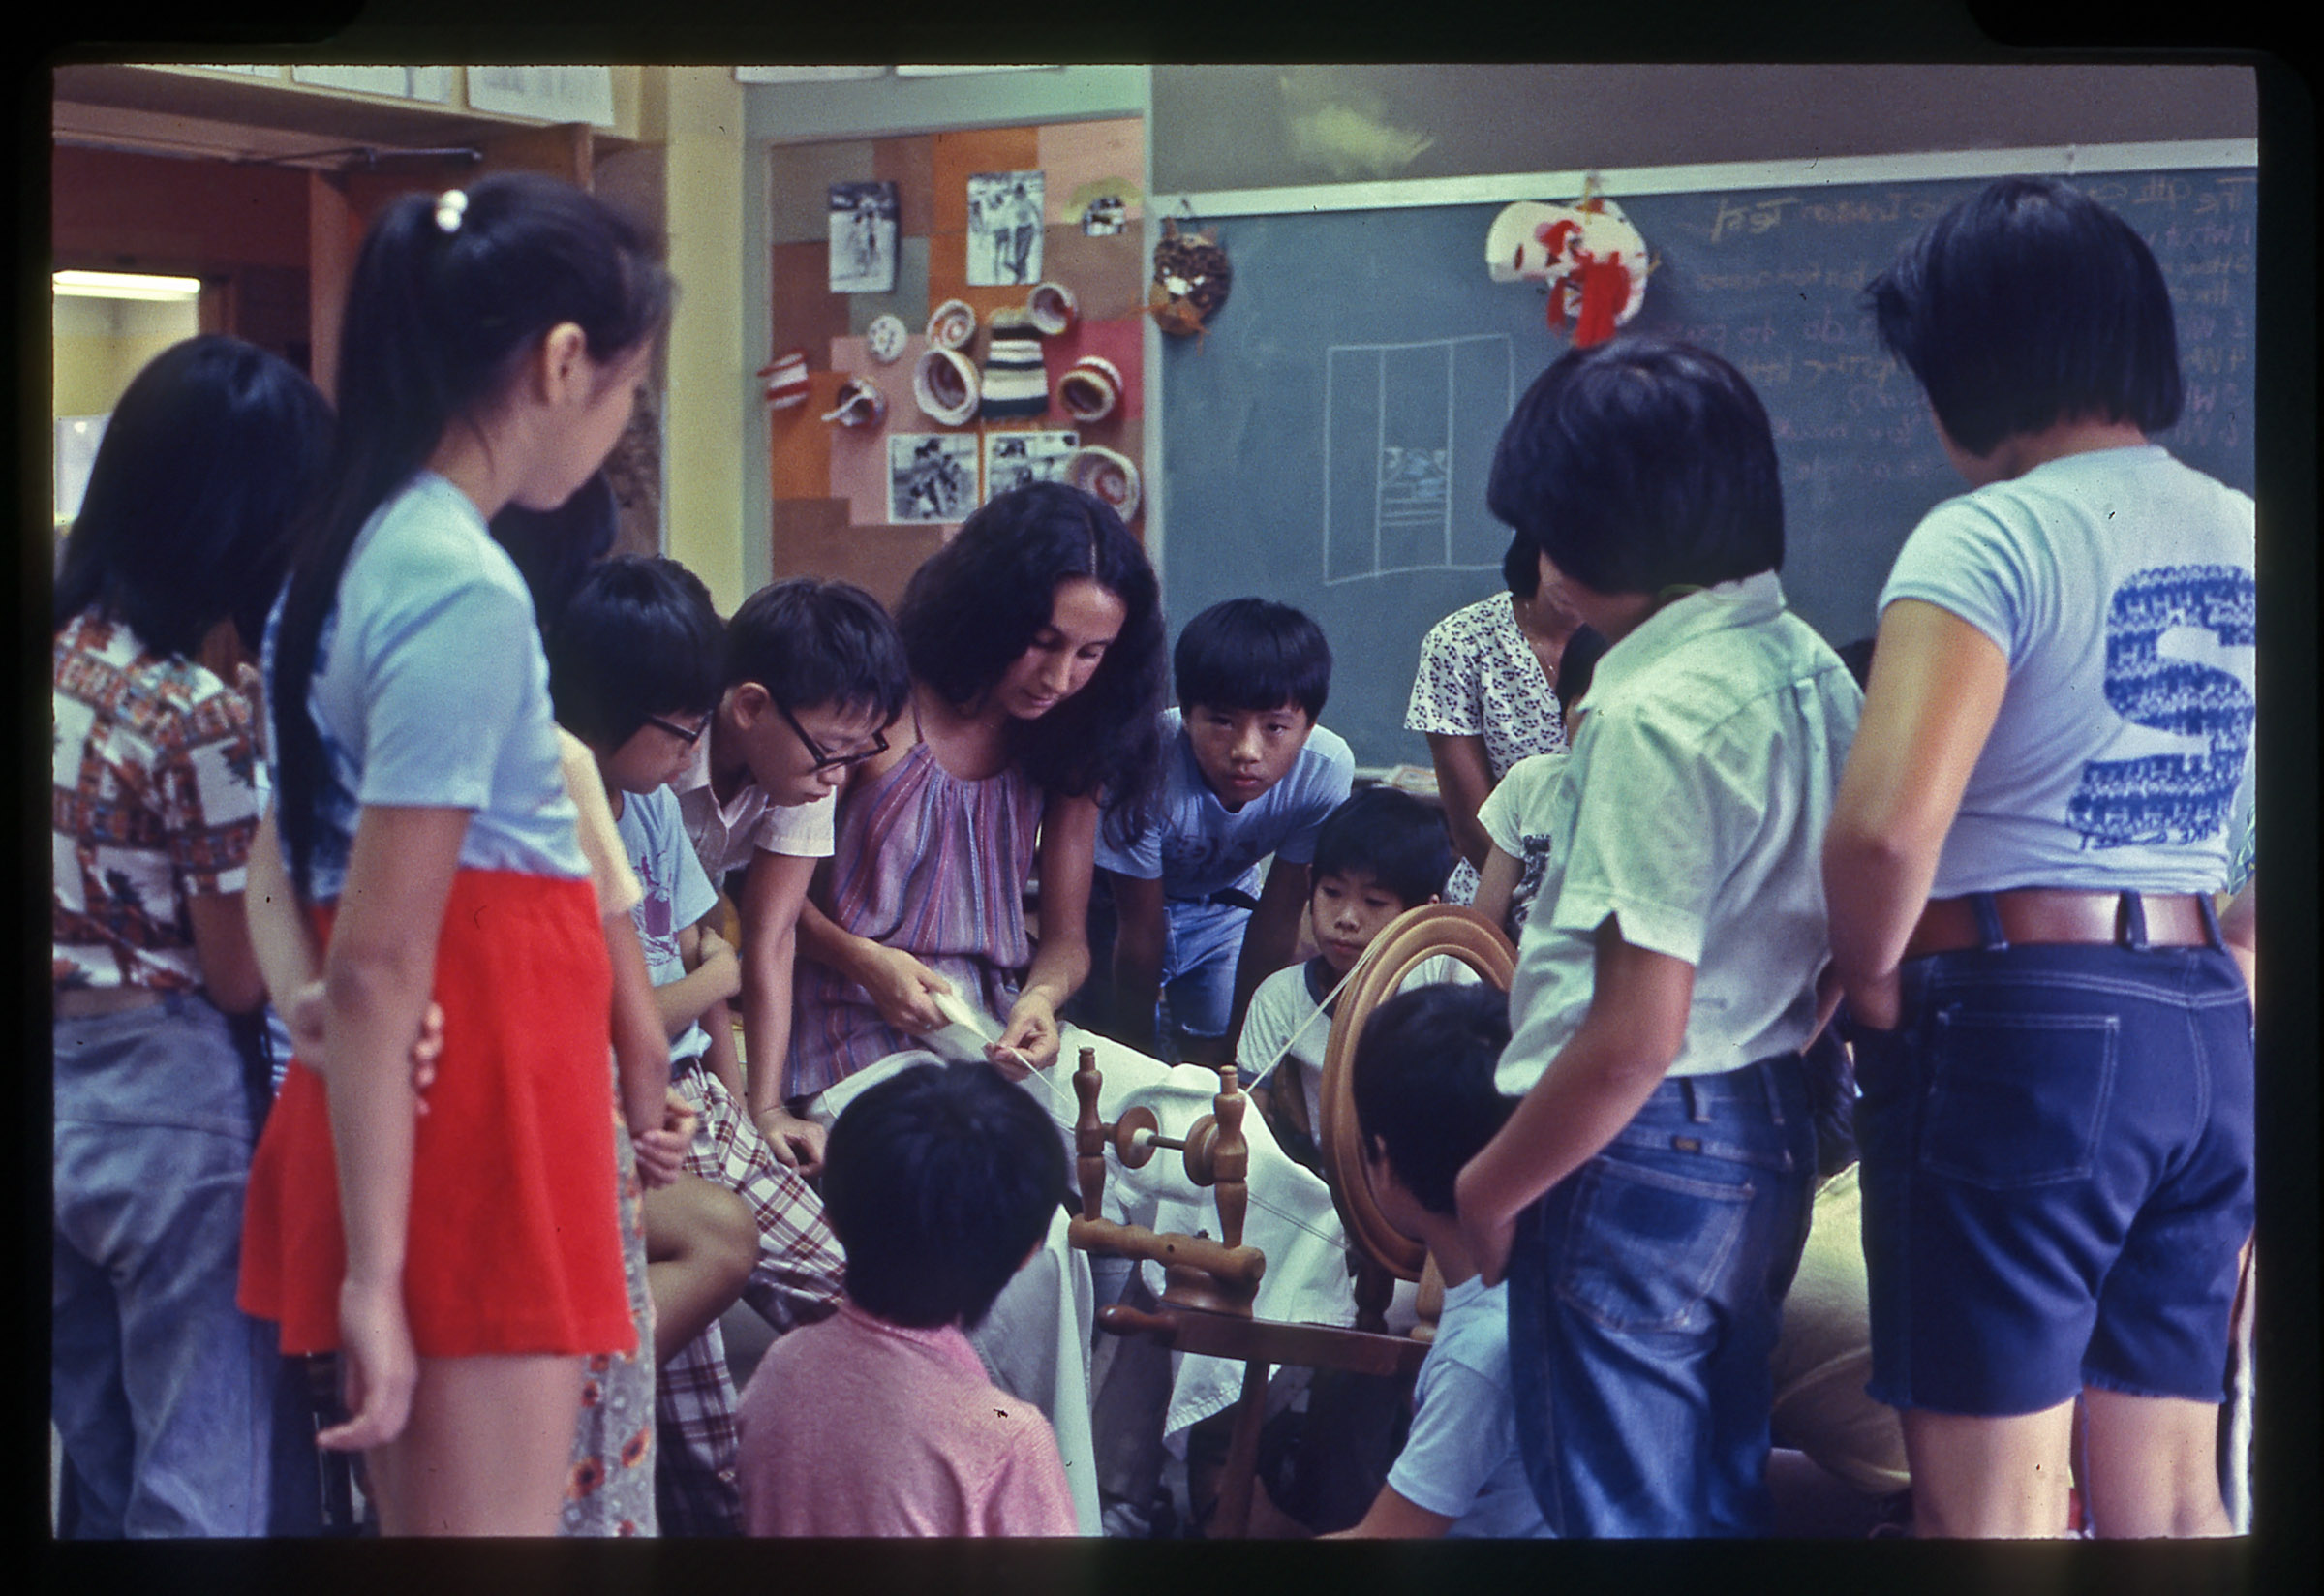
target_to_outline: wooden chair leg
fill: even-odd
[[[1218,1482],[1216,1510],[1209,1534],[1213,1539],[1243,1539],[1248,1533],[1255,1488],[1259,1439],[1265,1414],[1269,1365],[1256,1360],[1247,1363],[1243,1384],[1237,1406],[1228,1454]]]

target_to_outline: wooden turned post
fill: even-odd
[[[1208,1153],[1222,1228],[1222,1239],[1229,1247],[1240,1246],[1247,1207],[1248,1142],[1241,1125],[1249,1098],[1238,1088],[1236,1068],[1232,1063],[1220,1066],[1221,1088],[1214,1100],[1214,1134]]]
[[[1096,1066],[1094,1048],[1085,1047],[1080,1050],[1079,1065],[1072,1078],[1079,1107],[1075,1129],[1077,1169],[1084,1217],[1099,1218],[1106,1173],[1107,1129],[1099,1116],[1099,1097],[1103,1080]]]

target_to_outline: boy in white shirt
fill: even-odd
[[[1550,366],[1522,398],[1500,443],[1486,495],[1495,514],[1534,532],[1575,609],[1609,639],[1572,754],[1578,790],[1553,813],[1551,845],[1509,997],[1514,1034],[1496,1079],[1520,1106],[1456,1182],[1463,1232],[1484,1280],[1510,1279],[1513,1372],[1520,1438],[1544,1518],[1564,1536],[1752,1535],[1768,1532],[1769,1354],[1805,1237],[1816,1160],[1810,1100],[1798,1052],[1819,1028],[1818,978],[1829,956],[1819,849],[1862,697],[1840,660],[1782,600],[1782,493],[1769,421],[1739,372],[1717,356],[1661,338],[1631,336],[1573,352]]]
[[[1236,1051],[1241,1076],[1281,1145],[1294,1158],[1322,1173],[1316,1138],[1320,1135],[1320,1085],[1330,1027],[1330,998],[1386,926],[1410,908],[1437,900],[1453,861],[1449,834],[1442,813],[1419,798],[1391,788],[1370,787],[1332,810],[1316,835],[1309,911],[1319,952],[1315,958],[1269,974],[1255,993]],[[1466,966],[1441,955],[1417,967],[1406,985],[1475,978]]]

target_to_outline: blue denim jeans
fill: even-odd
[[[51,1413],[76,1480],[76,1533],[86,1538],[267,1535],[278,1394],[286,1379],[271,1325],[246,1317],[234,1304],[243,1197],[255,1134],[243,1062],[221,1013],[191,994],[112,1015],[53,1022],[54,1068]]]
[[[1240,906],[1195,900],[1171,900],[1166,903],[1164,958],[1160,975],[1169,1025],[1156,1030],[1166,1051],[1176,1059],[1173,1032],[1178,1035],[1212,1039],[1224,1034],[1232,1015],[1236,970],[1251,910]]]
[[[1891,1405],[1997,1418],[2045,1411],[2091,1385],[2133,1395],[2221,1401],[2239,1250],[2253,1222],[2254,1072],[2248,997],[2239,969],[2221,946],[2003,945],[1996,917],[1988,945],[1907,962],[1897,1029],[1855,1028],[1865,1238],[1874,1339],[1873,1396]]]
[[[1772,1521],[1765,1476],[1772,1389],[1768,1359],[1807,1234],[1816,1156],[1811,1104],[1797,1057],[1786,1056],[1717,1075],[1666,1079],[1622,1133],[1521,1217],[1509,1268],[1512,1382],[1521,1453],[1544,1516],[1560,1537],[1660,1537],[1765,1535]]]

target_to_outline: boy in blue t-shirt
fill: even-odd
[[[1409,1435],[1372,1507],[1344,1538],[1497,1537],[1543,1538],[1552,1534],[1532,1492],[1519,1448],[1512,1392],[1507,1281],[1485,1285],[1462,1237],[1453,1195],[1458,1171],[1504,1124],[1515,1103],[1496,1090],[1493,1074],[1510,1033],[1505,997],[1490,985],[1439,985],[1408,989],[1374,1010],[1358,1044],[1351,1083],[1368,1180],[1384,1217],[1400,1232],[1428,1245],[1446,1290],[1434,1339],[1418,1375]]]
[[[1168,992],[1173,1054],[1188,1061],[1226,1063],[1258,981],[1292,961],[1317,827],[1352,790],[1353,757],[1342,738],[1315,724],[1328,695],[1331,660],[1328,642],[1313,619],[1287,605],[1248,597],[1212,605],[1188,623],[1177,643],[1173,669],[1179,708],[1163,711],[1164,772],[1152,820],[1126,842],[1107,827],[1095,853],[1113,895],[1117,922],[1113,969],[1118,1039],[1159,1055],[1157,998]],[[1275,859],[1261,888],[1258,866],[1271,853]]]

